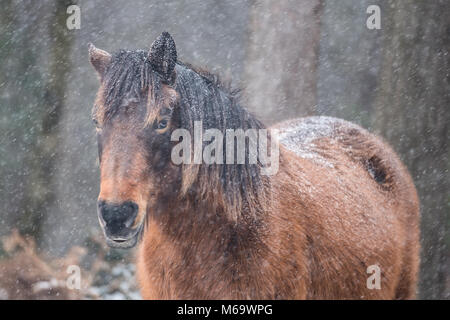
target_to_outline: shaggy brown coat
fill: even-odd
[[[187,201],[172,203],[170,210],[176,211],[176,215],[167,214],[157,221],[151,221],[139,249],[138,272],[143,297],[147,299],[410,299],[415,297],[419,257],[419,205],[414,185],[405,167],[387,144],[361,128],[341,120],[329,118],[305,118],[278,124],[281,133],[280,168],[278,173],[272,177],[261,219],[257,225],[241,220],[235,229],[222,215],[211,213],[208,201],[197,206]],[[367,287],[369,265],[379,265],[381,272],[381,289],[371,289]],[[296,138],[304,140],[306,135],[309,140],[306,145],[295,144]],[[323,131],[316,136],[310,134],[316,130]],[[250,212],[258,208],[241,208]]]

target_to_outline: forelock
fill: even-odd
[[[157,93],[160,84],[160,80],[156,73],[152,71],[151,66],[147,58],[147,52],[143,50],[131,51],[121,50],[113,56],[111,62],[106,71],[103,84],[103,90],[104,112],[105,118],[110,118],[118,111],[124,99],[133,98],[143,100],[148,98],[149,88],[152,88],[152,93]]]

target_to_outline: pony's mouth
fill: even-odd
[[[132,234],[125,236],[127,237],[115,237],[109,236],[105,234],[106,240],[107,245],[112,248],[127,249],[134,247],[138,242],[139,240],[142,229],[142,224],[134,230]]]

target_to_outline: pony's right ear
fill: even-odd
[[[111,60],[111,55],[107,52],[103,50],[97,48],[91,43],[90,42],[88,46],[89,54],[89,58],[92,65],[97,72],[101,79],[102,78],[103,78],[105,71]]]

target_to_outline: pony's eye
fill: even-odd
[[[99,125],[98,121],[94,118],[92,120],[94,124],[98,129]]]
[[[157,127],[157,129],[162,130],[160,129],[164,129],[166,128],[168,124],[168,120],[167,119],[163,119],[159,121]]]

